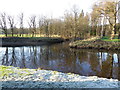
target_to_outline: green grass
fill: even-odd
[[[115,42],[120,42],[120,38],[119,40],[117,36],[116,36],[111,40],[109,36],[104,36],[106,37],[102,37],[100,40],[104,41]]]
[[[14,71],[9,69],[11,67],[1,66],[0,67],[0,78],[2,78],[9,75],[9,74],[14,73]]]
[[[32,34],[24,34],[20,36],[19,34],[14,34],[13,37],[32,37]],[[5,35],[4,34],[0,34],[0,37],[5,37]],[[9,34],[6,36],[11,37],[12,37],[12,34]],[[40,35],[35,35],[37,36],[33,36],[36,37],[40,37]],[[41,34],[41,36],[42,36],[42,35]]]
[[[102,40],[106,39],[110,39],[110,37],[109,36],[105,36],[101,38]]]
[[[25,77],[24,76],[30,75],[34,72],[31,72],[27,69],[21,69],[17,67],[8,66],[0,65],[0,79],[7,78],[8,78],[15,75],[16,73],[18,77],[19,75],[19,77],[21,76]],[[34,70],[35,72],[35,69]]]
[[[32,34],[24,34],[20,36],[19,34],[14,34],[13,37],[32,37]],[[33,36],[36,37],[46,37],[46,35],[45,34],[41,34],[40,36],[40,34],[36,34],[36,35]],[[56,35],[52,35],[49,37],[61,37],[57,35]],[[0,34],[0,37],[7,37],[3,34]],[[12,34],[8,34],[8,37],[12,37]]]
[[[105,36],[100,39],[110,39],[110,36]],[[116,36],[112,39],[118,39],[118,36]]]
[[[120,39],[111,39],[113,40],[107,39],[102,40],[104,41],[115,42],[120,42]]]

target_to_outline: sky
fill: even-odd
[[[0,0],[0,12],[5,12],[11,15],[14,15],[15,16],[22,12],[27,16],[34,15],[41,15],[51,17],[51,16],[55,18],[58,18],[64,15],[65,10],[69,10],[74,6],[72,5],[77,5],[80,10],[82,9],[86,12],[90,12],[91,10],[92,4],[97,0]]]
[[[92,6],[96,0],[0,0],[0,13],[4,12],[8,15],[14,16],[16,25],[17,25],[18,28],[19,24],[19,18],[18,18],[20,14],[20,13],[24,13],[24,22],[25,20],[24,25],[26,27],[28,27],[28,23],[29,19],[30,16],[35,15],[37,16],[37,18],[45,16],[45,17],[49,18],[53,17],[51,18],[59,18],[63,17],[66,10],[70,11],[70,10],[72,11],[73,6],[76,5],[79,10],[79,11],[83,9],[85,13],[86,12],[90,12],[92,10]]]

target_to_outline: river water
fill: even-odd
[[[14,47],[0,47],[0,65],[13,66],[22,68],[26,68],[35,69],[40,68],[45,69],[58,71],[66,73],[73,73],[78,74],[84,76],[96,76],[108,78],[112,78],[119,79],[120,74],[119,69],[118,63],[119,59],[118,57],[120,56],[118,52],[108,51],[89,50],[87,49],[72,49],[68,47],[68,43],[62,43],[60,44],[48,45],[36,46],[32,46]]]

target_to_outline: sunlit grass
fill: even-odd
[[[5,35],[1,34],[0,33],[0,37],[5,37]]]
[[[107,41],[111,42],[109,41],[114,42],[120,42],[120,39],[111,39],[113,40],[107,39],[103,39],[103,41]]]
[[[100,39],[110,39],[110,36],[105,36]],[[116,36],[112,39],[118,39],[118,36]]]
[[[26,76],[32,74],[32,72],[31,72],[27,69],[21,69],[17,67],[7,66],[0,65],[0,79],[2,79],[6,77],[11,77],[15,75],[16,74],[19,76]],[[35,69],[31,69],[34,70],[35,72]]]
[[[21,36],[18,34],[14,34],[14,37],[31,37],[33,36],[32,35],[33,34],[22,34]],[[39,35],[41,34],[39,34],[34,35],[33,37],[48,37],[44,34]],[[56,35],[49,35],[49,37],[60,37],[62,36]],[[3,34],[0,34],[0,37],[7,37]],[[8,34],[8,37],[12,37],[12,34]]]
[[[111,40],[110,37],[106,36],[104,37],[102,37],[101,40],[103,41],[116,42],[120,42],[120,38],[119,40],[117,36],[115,37]]]

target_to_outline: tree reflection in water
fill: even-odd
[[[118,78],[120,81],[120,72],[118,64],[120,61],[120,54],[118,53],[102,51],[92,50],[86,50],[80,49],[78,50],[69,48],[67,45],[67,44],[62,43],[64,44],[49,45],[41,46],[37,46],[19,47],[5,47],[7,48],[0,47],[0,52],[1,56],[0,56],[2,63],[0,64],[9,66],[11,65],[16,67],[25,68],[35,68],[33,69],[40,68],[54,70],[60,71],[63,72],[69,72],[78,74],[88,76],[96,75],[100,77],[113,78]]]

